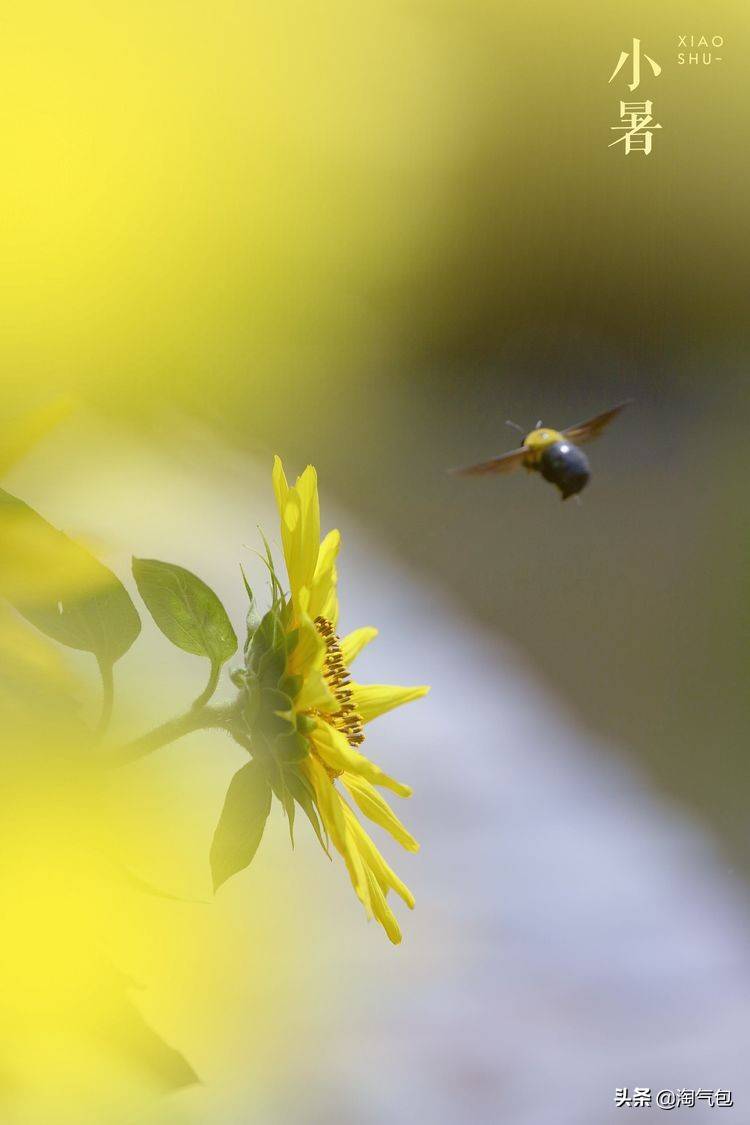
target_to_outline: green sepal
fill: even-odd
[[[251,651],[253,656],[259,656],[266,652],[285,648],[285,636],[280,615],[272,607],[262,618],[255,632]]]
[[[277,685],[284,674],[286,667],[286,653],[281,649],[273,649],[264,653],[258,663],[258,677],[264,685]]]
[[[293,700],[298,696],[303,684],[303,677],[296,675],[287,674],[283,676],[279,682],[279,690],[283,692]]]
[[[273,753],[282,765],[300,762],[306,758],[309,752],[307,740],[294,730],[290,732],[279,735],[273,740]]]
[[[267,686],[276,686],[286,670],[287,657],[286,646],[286,638],[280,616],[272,609],[266,613],[254,633],[247,658],[247,668]]]
[[[289,830],[291,847],[294,851],[295,844],[294,837],[295,805],[294,798],[284,782],[281,798],[281,802],[287,818]]]
[[[241,573],[245,590],[247,595],[249,604],[246,616],[246,636],[243,648],[245,657],[247,658],[252,639],[260,623],[261,618],[257,610],[255,598],[242,566],[240,566]]]
[[[299,733],[304,736],[307,736],[315,730],[317,724],[315,719],[301,712],[296,715],[296,728]]]
[[[241,689],[238,699],[239,707],[239,712],[248,731],[252,731],[257,721],[261,705],[261,690],[256,680],[245,673],[244,681],[241,685],[234,681]]]
[[[263,709],[284,716],[291,716],[292,710],[292,702],[289,696],[284,692],[278,688],[266,687],[261,688],[261,696]]]
[[[279,607],[279,612],[284,629],[287,634],[291,636],[294,631],[290,628],[292,623],[294,614],[292,602],[290,601],[284,600]]]
[[[284,604],[284,596],[283,589],[276,574],[271,551],[270,546],[261,528],[259,530],[265,549],[265,557],[261,556],[268,569],[271,580],[272,592],[272,605],[274,610]]]
[[[270,753],[267,762],[267,770],[272,790],[282,806],[288,821],[291,845],[294,850],[294,822],[295,816],[294,801],[287,785],[284,771],[277,757]],[[267,752],[269,752],[268,744],[266,743]]]
[[[294,799],[300,806],[310,822],[324,852],[331,858],[330,854],[328,836],[324,825],[319,817],[313,789],[311,784],[302,772],[296,766],[284,770],[286,784]]]

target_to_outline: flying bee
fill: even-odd
[[[539,421],[536,428],[525,436],[521,447],[487,461],[454,470],[455,474],[468,476],[511,473],[523,466],[529,471],[540,472],[544,479],[555,485],[560,491],[563,500],[580,492],[590,479],[590,468],[588,459],[578,445],[598,437],[609,424],[628,404],[629,400],[617,405],[584,422],[560,431],[545,427]]]

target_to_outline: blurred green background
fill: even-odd
[[[71,391],[159,442],[169,439],[173,414],[190,413],[251,454],[315,462],[333,492],[435,584],[435,614],[451,596],[516,647],[595,729],[642,761],[659,787],[695,807],[716,827],[734,861],[750,866],[747,802],[747,450],[748,134],[750,12],[739,0],[714,6],[684,2],[511,6],[493,2],[252,4],[221,1],[116,5],[30,3],[5,13],[0,49],[5,172],[0,185],[0,345],[6,408],[10,414],[59,390]],[[631,395],[636,403],[592,453],[594,476],[580,511],[534,479],[458,481],[444,470],[512,446],[504,420],[567,425]],[[607,148],[625,85],[606,81],[635,34],[664,70],[641,85],[663,127],[648,158]],[[706,67],[677,66],[678,34],[723,35],[722,62]]]

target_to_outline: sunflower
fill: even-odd
[[[246,691],[245,715],[248,744],[269,773],[271,787],[287,812],[292,832],[295,803],[305,811],[326,851],[329,840],[344,859],[353,887],[367,914],[376,917],[393,943],[401,941],[401,931],[386,898],[392,890],[412,909],[413,894],[390,867],[355,814],[354,808],[385,830],[408,851],[417,852],[418,844],[379,792],[382,787],[401,797],[410,797],[411,789],[388,774],[362,753],[367,723],[389,710],[427,694],[427,686],[361,685],[351,680],[349,667],[378,631],[367,626],[340,638],[337,629],[339,616],[336,561],[340,543],[339,531],[331,531],[321,540],[316,470],[310,465],[290,488],[280,458],[275,458],[273,484],[280,515],[282,543],[288,578],[289,596],[283,593],[269,554],[274,605],[260,622],[254,621],[252,603],[246,653],[246,667],[237,681]]]

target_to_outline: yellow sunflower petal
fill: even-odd
[[[297,481],[294,489],[299,499],[301,520],[299,527],[300,545],[300,560],[304,576],[301,584],[312,587],[320,550],[320,516],[316,469],[309,464]]]
[[[323,762],[333,770],[349,772],[365,778],[372,783],[389,789],[402,797],[409,797],[412,791],[409,787],[389,776],[376,765],[352,747],[344,735],[322,719],[310,736],[316,750]]]
[[[410,909],[414,908],[415,901],[413,894],[387,863],[368,834],[351,811],[348,806],[344,805],[344,815],[348,827],[359,851],[366,868],[372,871],[383,891],[387,893],[389,888],[394,890],[403,900]]]
[[[310,593],[310,615],[314,618],[321,615],[333,623],[331,616],[331,598],[335,593],[337,577],[335,562],[340,545],[340,534],[336,529],[327,534],[320,546],[318,557]]]
[[[275,455],[272,476],[273,486],[280,517],[283,517],[283,512],[289,490],[288,484],[280,457]]]
[[[308,523],[310,531],[315,533],[311,537],[316,540],[316,548],[320,543],[320,516],[316,469],[311,465],[307,465],[304,471],[297,479],[295,486],[301,500],[304,517]]]
[[[316,669],[311,669],[306,672],[301,690],[294,702],[296,711],[316,710],[331,713],[339,710],[340,704],[330,690],[322,673]]]
[[[302,608],[298,610],[297,622],[298,636],[298,641],[289,658],[288,669],[291,674],[304,676],[308,670],[322,668],[326,647],[324,642],[310,617],[306,613],[304,608],[306,604],[305,597],[306,592],[304,588],[300,593],[300,600]]]
[[[339,616],[339,607],[337,591],[337,574],[335,566],[332,572],[332,578],[326,599],[322,604],[319,613],[336,628]]]
[[[281,509],[281,533],[283,550],[292,598],[296,607],[300,588],[305,585],[301,551],[301,510],[300,501],[295,489],[289,489]]]
[[[361,685],[351,684],[354,705],[365,723],[397,707],[425,696],[429,691],[429,686]]]
[[[316,600],[316,616],[322,616],[335,628],[338,622],[339,610],[337,588],[338,576],[335,564],[331,570],[327,581],[322,582],[320,592]]]
[[[320,544],[319,554],[314,577],[315,583],[325,574],[330,572],[333,567],[340,548],[341,539],[340,532],[335,529],[328,533]]]
[[[309,779],[314,788],[319,811],[330,838],[344,860],[355,892],[365,908],[368,916],[372,916],[372,905],[369,884],[361,855],[344,816],[344,803],[324,767],[312,757],[308,757],[305,762],[305,768]]]
[[[362,627],[346,635],[341,642],[341,647],[344,663],[350,667],[352,663],[363,649],[378,635],[378,630],[373,627]]]
[[[316,470],[309,465],[291,489],[288,485],[280,459],[275,458],[273,476],[274,489],[280,514],[282,543],[293,603],[296,609],[300,588],[305,587],[310,588],[314,577],[320,545],[320,518]]]
[[[397,919],[388,905],[384,894],[374,874],[369,868],[365,867],[372,905],[373,913],[384,929],[392,944],[397,945],[402,942],[402,934]]]
[[[363,814],[384,829],[409,852],[419,851],[419,844],[402,823],[379,792],[366,779],[345,771],[341,776],[341,780]]]

